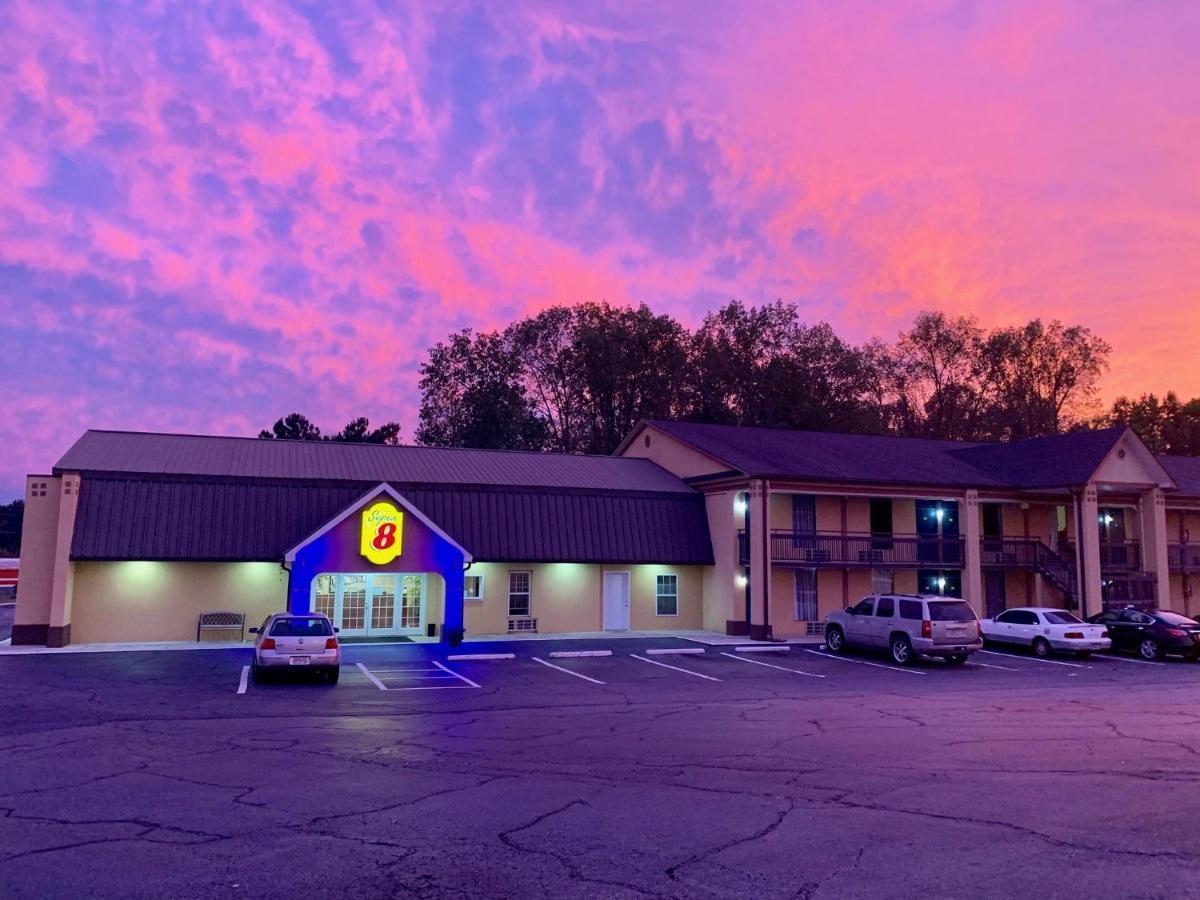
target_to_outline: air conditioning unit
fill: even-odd
[[[512,633],[527,632],[525,633],[537,632],[537,619],[532,617],[517,617],[508,619],[508,632]]]
[[[884,551],[879,549],[872,549],[870,550],[860,550],[858,553],[858,560],[861,562],[882,562],[884,559]]]
[[[831,554],[829,550],[816,548],[807,548],[803,550],[803,557],[805,561],[812,562],[829,562],[831,559]]]

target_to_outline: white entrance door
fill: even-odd
[[[626,572],[605,572],[603,578],[603,630],[628,630],[630,619],[630,574]]]

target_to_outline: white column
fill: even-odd
[[[62,477],[51,592],[50,615],[47,646],[60,647],[70,644],[73,591],[73,572],[70,562],[70,553],[79,493],[80,477],[74,474],[67,474]]]
[[[1090,482],[1076,502],[1076,544],[1082,556],[1082,563],[1079,582],[1081,615],[1085,618],[1102,610],[1098,500],[1097,488]]]
[[[1170,608],[1171,602],[1168,554],[1169,537],[1167,533],[1165,498],[1162,490],[1157,487],[1143,493],[1140,498],[1139,513],[1141,528],[1141,570],[1156,575],[1156,602],[1162,609]]]
[[[985,609],[982,582],[981,557],[981,512],[977,490],[968,490],[965,494],[962,514],[965,548],[962,586],[963,596],[981,618],[985,615]]]
[[[751,616],[749,624],[750,636],[756,639],[764,639],[768,636],[766,632],[766,612],[770,603],[771,568],[769,554],[770,525],[769,516],[769,491],[765,481],[755,481],[750,487],[750,560]]]

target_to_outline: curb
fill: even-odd
[[[583,651],[564,651],[552,652],[547,655],[551,658],[569,658],[592,657],[605,657],[614,655],[612,650],[587,650]]]

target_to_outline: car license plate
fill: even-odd
[[[310,665],[310,656],[292,656],[289,660],[289,665]]]

